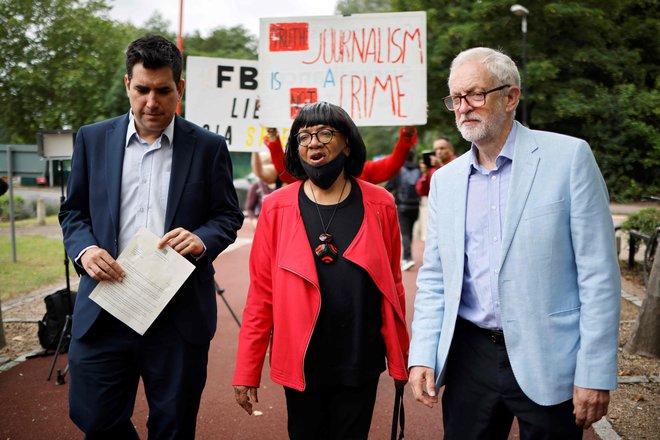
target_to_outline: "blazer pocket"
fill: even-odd
[[[525,220],[547,215],[564,210],[565,206],[563,197],[561,200],[547,204],[531,207],[526,210],[524,217]]]

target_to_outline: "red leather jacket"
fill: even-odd
[[[269,343],[271,347],[270,359],[271,379],[275,382],[301,391],[305,389],[304,358],[320,309],[320,293],[314,258],[301,216],[298,203],[299,181],[274,192],[265,199],[251,250],[249,267],[251,280],[241,328],[233,385],[259,387],[263,364]],[[383,295],[382,308],[382,333],[386,348],[386,355],[389,373],[395,379],[406,380],[409,340],[405,317],[405,298],[400,269],[400,235],[396,210],[392,196],[381,187],[357,180],[362,193],[364,208],[364,219],[355,238],[343,255],[366,270],[370,275]]]

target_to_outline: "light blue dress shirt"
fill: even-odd
[[[471,167],[468,185],[465,237],[465,260],[462,293],[458,312],[459,316],[483,328],[494,329],[502,329],[498,283],[503,225],[507,206],[512,166],[513,152],[517,128],[514,123],[502,150],[496,159],[496,168],[489,170],[478,164],[476,147],[472,144],[470,161]]]
[[[119,239],[118,248],[120,255],[130,240],[140,228],[144,227],[160,237],[164,236],[165,218],[169,189],[173,152],[173,144],[174,118],[156,141],[150,145],[139,136],[136,130],[133,114],[131,112],[126,137],[126,148],[123,161],[121,189]]]

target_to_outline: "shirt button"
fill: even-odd
[[[491,181],[492,179],[493,181],[497,179],[497,176],[496,175],[492,175],[491,177]]]
[[[493,237],[493,242],[497,242],[498,241],[498,237]]]
[[[144,212],[144,208],[141,207],[139,210],[140,213]]]
[[[498,209],[497,208],[496,205],[491,205],[491,209],[494,210]]]

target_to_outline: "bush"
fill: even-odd
[[[628,231],[635,230],[647,235],[651,235],[655,232],[656,228],[660,226],[660,210],[656,208],[645,208],[635,213],[630,215],[626,221],[622,224],[621,228]]]
[[[18,196],[14,196],[14,216],[15,220],[18,220],[30,218],[33,214],[30,206],[26,205],[24,197]],[[6,194],[0,197],[0,221],[5,222],[10,221],[10,209],[9,196],[10,195]]]

